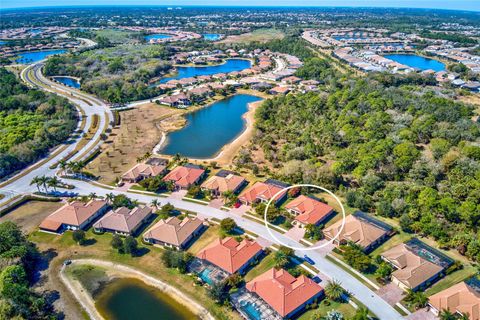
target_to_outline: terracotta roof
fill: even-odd
[[[453,313],[459,312],[465,315],[468,314],[470,320],[480,320],[480,292],[475,291],[474,289],[464,282],[461,282],[436,294],[432,295],[429,299],[431,305],[439,311],[448,310]]]
[[[214,241],[209,245],[198,253],[197,257],[201,259],[206,260],[213,264],[230,273],[234,273],[242,267],[251,259],[261,251],[262,251],[262,247],[257,242],[244,239],[240,243],[231,237],[229,237],[222,239],[218,239]]]
[[[85,204],[80,201],[75,201],[71,203],[66,204],[45,218],[40,225],[40,228],[53,231],[57,231],[60,227],[63,224],[75,226],[79,226],[89,219],[90,217],[94,215],[106,205],[106,201],[100,200],[92,200]]]
[[[100,229],[101,228],[122,232],[131,233],[145,218],[151,214],[152,210],[151,208],[144,206],[146,207],[136,207],[131,210],[125,207],[118,208],[114,211],[110,211],[98,221],[94,224],[94,228]]]
[[[151,165],[144,163],[139,163],[122,175],[123,180],[124,179],[137,179],[141,176],[156,176],[162,173],[166,168],[166,166],[160,165]]]
[[[225,177],[213,176],[203,183],[202,186],[203,188],[211,190],[215,190],[221,193],[228,191],[235,191],[246,181],[243,177],[233,174],[229,174]]]
[[[295,217],[295,219],[302,223],[307,224],[316,224],[327,216],[333,211],[332,207],[320,201],[304,195],[300,195],[300,196],[288,203],[285,207],[286,209],[295,211],[300,214]]]
[[[402,243],[382,253],[382,256],[392,263],[397,269],[391,274],[396,278],[410,288],[415,288],[417,287],[443,270],[443,268],[411,252],[406,245]]]
[[[187,239],[197,230],[202,226],[203,220],[197,218],[193,218],[187,217],[181,220],[176,217],[171,217],[165,220],[160,220],[153,226],[145,232],[144,237],[146,239],[152,239],[177,246],[182,246]]]
[[[177,185],[181,187],[187,187],[197,182],[203,174],[204,174],[205,170],[198,168],[189,167],[183,166],[177,166],[162,179],[165,181],[173,181]]]
[[[341,233],[337,239],[341,241],[347,241],[355,243],[365,248],[367,247],[383,236],[387,231],[379,227],[364,220],[359,219],[353,215],[348,215],[345,220],[345,224],[343,229]],[[340,220],[327,228],[323,231],[326,237],[332,238],[339,233],[342,224],[342,220]]]
[[[254,202],[258,197],[265,200],[269,200],[278,192],[283,189],[281,187],[271,184],[260,182],[256,182],[254,185],[246,189],[239,197],[240,200],[246,201],[250,203]],[[281,198],[282,198],[286,191],[277,196],[276,201]]]
[[[288,315],[310,299],[323,291],[323,288],[304,275],[295,278],[283,269],[277,270],[273,268],[263,274],[255,278],[246,284],[247,291],[254,292],[258,295],[283,317]]]

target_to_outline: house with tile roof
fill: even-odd
[[[276,184],[265,182],[257,182],[253,185],[242,192],[238,198],[238,200],[247,205],[261,202],[266,203],[272,199],[275,194],[279,192],[284,188]],[[279,194],[274,201],[276,205],[285,200],[287,196],[287,191]]]
[[[308,305],[322,298],[324,294],[323,288],[305,275],[301,275],[296,278],[283,269],[277,270],[273,268],[255,278],[246,284],[246,288],[248,291],[256,294],[275,310],[283,319],[289,319],[298,314]]]
[[[146,178],[153,177],[164,174],[166,171],[166,165],[151,165],[147,163],[139,163],[129,170],[123,174],[121,178],[123,182],[135,183]]]
[[[294,221],[304,226],[310,224],[316,225],[320,224],[325,221],[334,214],[334,209],[330,206],[316,199],[304,195],[300,195],[300,196],[286,204],[285,209],[292,214],[296,216]]]
[[[342,223],[342,219],[325,229],[323,231],[325,238],[332,239],[339,233],[338,237],[334,241],[335,244],[340,245],[350,243],[354,243],[362,247],[365,252],[369,252],[382,243],[389,237],[394,234],[393,228],[387,224],[384,223],[361,211],[358,211],[350,215],[346,216],[345,223],[343,230],[340,232]]]
[[[79,201],[75,201],[66,204],[45,218],[39,226],[40,230],[49,232],[62,233],[67,230],[84,230],[97,218],[107,211],[108,205],[106,201],[93,199],[86,203]]]
[[[255,241],[244,239],[240,242],[232,237],[227,237],[223,239],[217,239],[203,249],[197,254],[197,258],[208,262],[231,274],[238,272],[242,275],[252,262],[259,258],[263,251],[262,247]]]
[[[162,179],[167,182],[170,181],[174,183],[176,189],[189,189],[191,186],[199,183],[205,174],[205,170],[199,167],[186,165],[184,166],[177,166]]]
[[[146,243],[157,244],[168,247],[178,249],[183,249],[187,247],[195,237],[200,234],[205,226],[203,220],[195,217],[187,217],[182,220],[176,217],[170,217],[167,219],[161,219],[154,225],[144,233],[143,237]]]
[[[447,310],[454,314],[456,314],[468,316],[468,320],[480,320],[480,280],[473,278],[478,283],[477,286],[470,284],[468,280],[457,284],[433,295],[429,299],[429,304],[431,312],[438,316],[441,311]]]
[[[225,192],[229,191],[236,194],[247,182],[244,178],[232,172],[225,170],[221,170],[214,176],[205,181],[201,186],[202,190],[206,190],[210,191],[213,195],[218,196],[222,195]]]
[[[446,270],[454,261],[439,252],[439,251],[429,246],[415,238],[409,241],[398,245],[382,253],[381,256],[384,260],[391,264],[395,271],[391,274],[392,282],[396,284],[404,290],[410,289],[415,291],[426,288],[443,276]]]
[[[108,212],[100,219],[94,223],[93,227],[96,232],[110,232],[124,236],[135,235],[139,228],[147,222],[152,216],[152,209],[146,206],[141,207],[136,207],[132,209],[125,207],[121,207]]]

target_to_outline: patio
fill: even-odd
[[[255,294],[247,291],[244,287],[237,292],[231,295],[231,301],[234,306],[245,319],[250,320],[282,320],[282,317],[274,310],[262,299]]]

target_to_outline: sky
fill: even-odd
[[[480,11],[480,0],[243,0],[239,2],[238,0],[169,0],[165,1],[153,0],[71,0],[67,2],[55,0],[0,0],[0,8],[32,7],[47,6],[52,6],[99,5],[156,5],[183,6],[187,5],[206,6],[301,6],[343,6],[376,7],[399,7],[422,8],[449,9]]]

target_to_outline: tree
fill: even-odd
[[[57,191],[56,188],[60,183],[61,181],[55,176],[50,178],[49,177],[47,184],[49,187],[53,187],[54,191]]]
[[[107,202],[107,203],[112,204],[114,199],[115,199],[115,195],[112,193],[108,193],[105,197],[105,198]]]
[[[119,251],[117,252],[123,253],[124,245],[122,238],[119,235],[115,234],[112,239],[111,242],[111,247],[115,249]]]
[[[158,209],[159,204],[160,204],[158,200],[157,199],[153,199],[151,202],[151,206],[155,208],[156,209]]]
[[[237,226],[236,222],[231,218],[225,218],[220,222],[220,226],[221,230],[225,232],[226,234],[230,234],[234,231]]]
[[[73,240],[78,244],[83,245],[85,241],[86,236],[84,231],[80,229],[73,231],[72,236]]]
[[[323,234],[321,229],[319,226],[312,224],[307,224],[305,227],[305,237],[316,241],[323,239]]]
[[[31,185],[35,184],[37,188],[38,192],[40,192],[40,184],[41,184],[40,180],[38,176],[35,177],[31,180],[30,185]]]
[[[452,313],[448,310],[442,310],[439,315],[439,319],[442,320],[457,320],[457,317]]]
[[[378,267],[375,272],[375,275],[384,281],[390,279],[391,274],[393,270],[393,269],[390,264],[386,262],[382,262]]]
[[[188,189],[188,193],[187,194],[193,198],[197,199],[201,199],[205,196],[199,185],[193,185]]]
[[[163,205],[160,210],[160,214],[166,218],[174,213],[176,209],[175,208],[172,204],[168,203],[164,205]]]
[[[192,254],[188,252],[172,250],[171,249],[167,249],[163,252],[162,256],[162,260],[166,267],[170,268],[174,268],[178,269],[181,273],[186,273],[188,265],[193,258],[194,258]]]
[[[362,248],[355,244],[351,243],[346,245],[341,246],[342,255],[347,263],[354,268],[362,272],[369,270],[372,266],[372,262],[370,257],[364,253]]]
[[[428,299],[424,292],[416,292],[408,288],[406,297],[404,299],[407,303],[410,306],[415,309],[419,309],[424,307],[428,304]]]
[[[365,307],[364,306],[360,306],[356,311],[355,315],[350,319],[353,320],[370,320],[369,314],[369,310]]]
[[[213,284],[208,292],[208,295],[218,304],[223,305],[228,299],[228,288],[224,281],[220,283]]]
[[[130,236],[127,236],[124,241],[124,251],[126,254],[130,254],[132,257],[135,256],[138,250],[138,245],[137,241],[134,237]]]
[[[344,296],[346,293],[339,282],[335,280],[331,280],[325,287],[325,293],[327,297],[331,300],[336,301],[342,301],[344,300]]]

